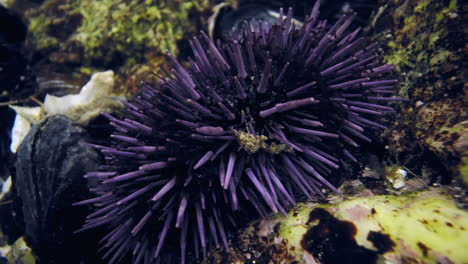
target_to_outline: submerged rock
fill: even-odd
[[[99,163],[99,156],[93,149],[79,144],[86,136],[86,131],[63,116],[53,116],[34,126],[25,138],[18,150],[16,164],[16,172],[13,182],[14,190],[18,198],[16,202],[23,216],[25,238],[40,262],[49,264],[56,263],[80,263],[80,261],[92,259],[96,252],[97,244],[92,232],[74,235],[73,232],[79,228],[88,212],[86,208],[73,208],[72,203],[87,198],[87,186],[83,175],[90,170],[96,170]]]
[[[331,199],[329,204],[308,203],[299,205],[289,212],[288,217],[274,216],[270,221],[262,220],[249,225],[234,241],[228,253],[221,249],[211,254],[204,264],[225,263],[338,263],[388,263],[468,263],[468,256],[465,251],[468,246],[468,212],[458,208],[451,197],[443,189],[432,188],[425,191],[409,193],[405,195],[380,195],[365,197],[355,197],[344,200],[341,198]]]
[[[385,61],[394,65],[399,75],[400,95],[408,98],[409,102],[400,108],[400,116],[391,130],[383,136],[389,140],[389,149],[400,156],[400,160],[412,160],[421,165],[418,161],[432,156],[429,166],[432,170],[439,170],[438,181],[445,183],[458,176],[468,184],[468,154],[466,150],[468,130],[466,105],[466,37],[468,33],[466,7],[461,1],[419,0],[390,0],[379,8],[367,29],[381,42]],[[416,174],[422,174],[421,168],[412,168]],[[385,29],[388,34],[381,34]]]

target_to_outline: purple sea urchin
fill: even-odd
[[[204,256],[208,247],[227,245],[227,228],[233,224],[232,214],[243,205],[252,205],[263,218],[271,211],[286,214],[287,209],[295,203],[295,194],[323,195],[320,188],[325,186],[338,191],[324,178],[345,159],[356,161],[348,149],[359,145],[356,140],[371,141],[364,134],[366,127],[384,127],[370,119],[393,109],[378,103],[400,99],[392,97],[395,80],[386,80],[382,76],[394,68],[390,65],[380,65],[374,52],[375,44],[366,45],[364,39],[358,37],[359,29],[348,31],[354,16],[342,16],[337,23],[330,26],[324,21],[318,21],[319,0],[303,25],[297,27],[292,21],[292,9],[284,16],[283,11],[275,24],[256,21],[244,24],[244,28],[216,46],[203,32],[201,39],[194,38],[191,42],[194,57],[189,68],[185,68],[173,57],[169,55],[173,62],[172,77],[163,78],[155,88],[143,83],[143,92],[128,104],[122,120],[104,113],[115,130],[107,146],[93,145],[104,153],[106,164],[97,172],[88,173],[85,177],[96,179],[98,183],[93,189],[97,197],[77,204],[96,204],[98,209],[89,216],[83,230],[106,225],[111,232],[101,240],[111,263],[118,262],[127,255],[132,255],[133,263],[159,263],[166,239],[179,240],[181,263],[185,262],[187,246],[191,244],[197,257],[201,248]]]

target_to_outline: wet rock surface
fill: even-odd
[[[408,98],[407,104],[401,106],[395,124],[382,136],[388,140],[388,148],[400,161],[404,160],[416,175],[424,175],[424,167],[437,172],[432,174],[441,177],[431,179],[435,182],[446,184],[454,179],[468,182],[468,173],[467,168],[468,154],[459,146],[466,146],[467,129],[466,124],[466,38],[468,31],[465,26],[467,19],[467,6],[458,1],[418,0],[391,0],[379,8],[367,29],[381,44],[385,62],[394,64],[399,75],[400,90],[399,95]],[[430,160],[427,165],[423,163]]]
[[[15,204],[20,208],[19,213],[23,215],[26,240],[37,257],[39,263],[78,263],[86,259],[90,263],[97,263],[92,261],[97,247],[95,243],[97,239],[93,239],[93,232],[74,234],[72,233],[79,228],[88,212],[86,207],[74,208],[72,203],[86,198],[87,191],[86,182],[83,176],[86,172],[97,168],[99,161],[99,156],[94,150],[80,144],[86,137],[86,131],[63,116],[54,116],[33,127],[19,147],[15,166],[17,171],[14,180],[14,190],[18,198]]]
[[[272,215],[270,219],[253,222],[233,236],[231,246],[228,251],[221,249],[211,252],[203,264],[260,263],[278,264],[357,263],[369,264],[380,263],[396,264],[407,263],[466,263],[468,259],[464,251],[468,240],[467,223],[468,213],[458,207],[448,191],[443,188],[430,188],[422,191],[409,192],[399,195],[370,195],[362,191],[346,198],[331,195],[326,203],[310,202],[298,205],[290,211],[287,217]]]

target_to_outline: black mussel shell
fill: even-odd
[[[97,232],[73,233],[80,227],[89,211],[86,207],[75,208],[72,203],[88,198],[87,184],[83,176],[86,172],[97,169],[101,157],[95,150],[83,145],[82,141],[88,137],[85,130],[64,116],[53,116],[32,128],[19,147],[15,164],[16,172],[13,179],[14,191],[17,197],[16,204],[19,208],[24,220],[24,230],[26,241],[31,247],[39,262],[48,264],[79,263],[99,263],[99,258],[96,254],[97,242]]]

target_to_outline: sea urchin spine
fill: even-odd
[[[201,39],[193,38],[190,42],[193,52],[190,67],[185,68],[170,54],[174,67],[171,71],[173,77],[165,77],[154,87],[144,83],[142,93],[126,105],[126,111],[122,119],[104,113],[114,128],[110,141],[102,145],[91,145],[101,150],[106,162],[98,172],[87,173],[86,177],[98,180],[93,190],[98,197],[77,204],[94,204],[98,208],[89,217],[82,230],[105,225],[111,231],[101,240],[110,263],[120,262],[126,255],[131,255],[134,263],[156,263],[168,261],[161,248],[179,244],[181,264],[185,262],[188,243],[192,244],[194,254],[198,258],[200,247],[204,257],[209,247],[227,246],[227,230],[235,223],[233,213],[243,206],[251,206],[264,218],[270,211],[284,213],[295,203],[296,194],[323,196],[321,189],[325,186],[338,192],[325,178],[345,160],[357,161],[348,148],[359,146],[359,140],[370,141],[364,132],[369,127],[384,128],[371,119],[393,110],[379,103],[401,99],[392,97],[396,80],[386,80],[383,76],[394,69],[392,65],[380,65],[375,54],[375,42],[367,46],[365,39],[358,36],[359,28],[353,31],[348,30],[354,16],[342,16],[333,26],[318,20],[319,0],[303,24],[299,26],[293,23],[291,8],[285,16],[281,10],[279,20],[274,24],[258,21],[245,22],[243,29],[216,45],[202,32]]]

